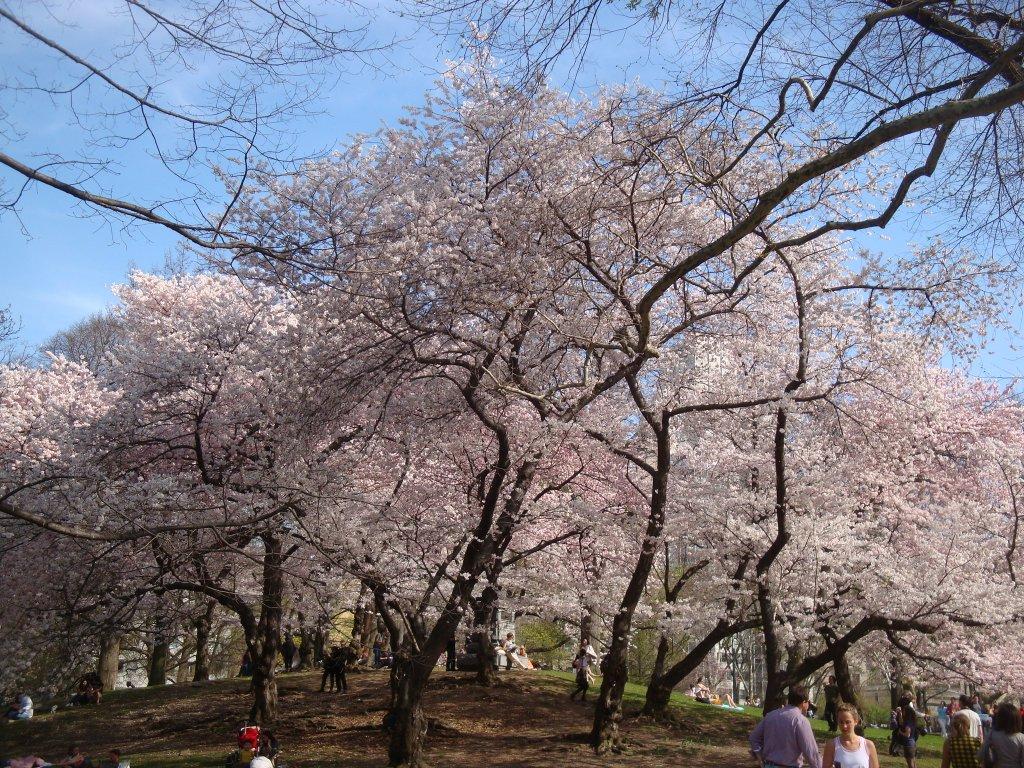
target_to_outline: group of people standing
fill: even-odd
[[[876,747],[864,734],[856,706],[833,700],[826,691],[826,711],[831,729],[833,721],[838,735],[827,741],[821,755],[808,716],[812,704],[806,687],[798,685],[790,688],[786,705],[768,713],[750,734],[750,750],[763,768],[879,768],[879,760]],[[955,707],[946,707],[947,716],[951,708],[948,736],[943,745],[941,768],[1024,768],[1024,709],[1011,702],[1003,702],[996,707],[990,718],[990,727],[984,726],[982,715],[967,696],[961,696]],[[913,704],[912,695],[905,693],[893,713],[893,737],[889,753],[903,756],[909,768],[916,768],[920,718]]]

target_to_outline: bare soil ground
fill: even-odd
[[[429,762],[438,768],[559,768],[565,766],[727,768],[754,765],[744,744],[755,718],[689,703],[676,706],[671,724],[632,716],[623,723],[624,753],[597,758],[585,743],[592,707],[568,700],[569,682],[544,673],[516,673],[503,677],[501,686],[485,689],[472,684],[467,674],[438,672],[427,697],[426,710],[432,721],[426,750]],[[111,747],[120,747],[136,768],[204,768],[222,765],[250,703],[246,680],[123,691],[110,695],[102,705],[45,714],[27,722],[0,725],[0,758],[34,753],[55,761],[71,743],[80,744],[87,754],[98,757]],[[350,675],[347,695],[319,693],[319,674],[291,673],[280,679],[281,716],[273,729],[283,749],[282,760],[293,768],[378,768],[385,764],[386,736],[380,728],[387,699],[387,678],[384,671]],[[919,761],[920,768],[939,764],[928,758]],[[903,765],[887,758],[883,766]]]

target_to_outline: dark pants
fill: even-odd
[[[294,651],[290,652],[283,652],[284,671],[291,671],[294,659]]]
[[[322,677],[320,691],[323,692],[326,686],[327,691],[347,692],[347,680],[344,665],[336,666],[325,666]]]
[[[585,671],[577,672],[576,679],[576,687],[570,696],[570,700],[575,700],[576,696],[580,695],[582,701],[586,701],[585,697],[589,687],[589,683]]]
[[[339,692],[347,692],[347,683],[345,666],[342,664],[335,669],[333,673],[333,681],[335,689]]]
[[[823,715],[828,727],[829,731],[835,731],[837,726],[837,705],[835,701],[826,702],[826,704]]]
[[[452,651],[448,651],[446,661],[446,671],[456,671],[457,667],[456,662],[457,656],[456,652]]]

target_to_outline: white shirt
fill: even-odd
[[[859,745],[857,749],[850,751],[843,747],[839,737],[834,740],[834,754],[833,763],[841,768],[870,768],[870,761],[865,739],[859,736]],[[827,768],[834,768],[832,765]]]
[[[981,739],[982,737],[982,726],[979,714],[971,709],[961,709],[956,714],[956,716],[964,716],[959,713],[965,713],[970,723],[970,737]]]

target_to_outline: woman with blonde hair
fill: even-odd
[[[856,734],[855,729],[860,720],[858,710],[852,704],[842,703],[836,707],[836,718],[839,735],[825,744],[823,764],[826,768],[880,768],[876,747],[870,740]]]
[[[950,736],[944,741],[941,768],[979,768],[980,764],[977,755],[981,747],[980,739],[970,736],[971,724],[969,717],[966,712],[961,710],[954,713],[950,723]]]

